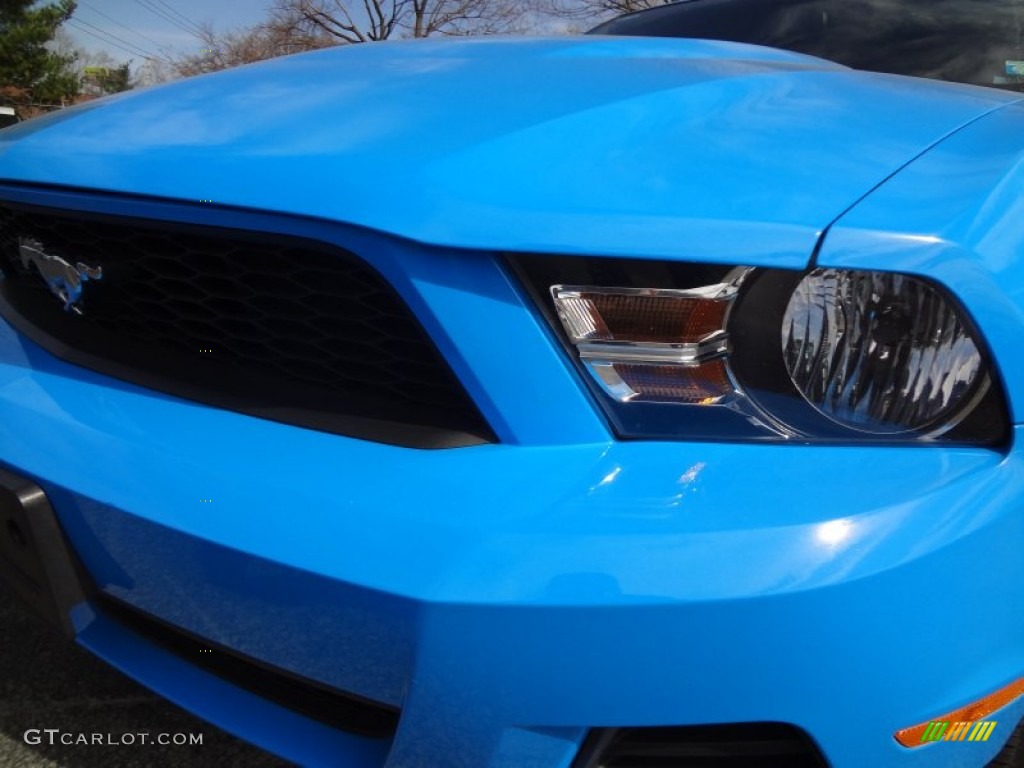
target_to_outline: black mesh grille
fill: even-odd
[[[747,723],[707,726],[600,729],[591,733],[573,768],[826,768],[827,764],[820,752],[806,733],[792,725],[780,723]]]
[[[348,251],[320,243],[270,234],[73,214],[0,204],[0,261],[5,277],[0,288],[3,315],[30,337],[70,361],[140,384],[196,400],[281,421],[403,445],[443,447],[484,442],[494,438],[476,408],[408,307],[376,271]],[[25,245],[75,265],[103,268],[101,277],[83,282],[80,303],[69,312],[39,274],[38,260],[22,258]]]

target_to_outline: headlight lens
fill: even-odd
[[[920,277],[877,271],[818,269],[809,272],[635,260],[519,255],[512,262],[579,368],[619,436],[626,438],[914,443],[923,441],[991,445],[1002,443],[1010,432],[1007,404],[981,337],[959,304],[945,290]]]
[[[893,434],[951,428],[972,398],[978,396],[985,378],[982,354],[956,308],[931,286],[910,276],[878,272],[818,269],[803,277],[789,300],[782,327],[782,347],[786,367],[794,385],[818,412],[846,427],[875,434]]]

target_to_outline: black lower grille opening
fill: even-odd
[[[375,739],[391,739],[396,732],[399,716],[398,710],[357,696],[325,687],[318,683],[263,664],[255,660],[192,635],[108,596],[102,595],[94,599],[102,612],[127,628],[188,662],[260,697],[334,728]]]
[[[283,235],[69,212],[0,202],[0,313],[22,333],[69,362],[170,394],[274,420],[384,442],[427,449],[492,442],[494,434],[417,319],[391,286],[367,262],[336,246]]]
[[[586,741],[573,768],[827,768],[827,764],[817,747],[805,732],[794,726],[781,723],[746,723],[702,726],[595,729]]]

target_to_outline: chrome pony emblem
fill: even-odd
[[[43,245],[34,238],[19,238],[19,251],[21,263],[26,270],[31,270],[33,266],[46,282],[51,292],[63,302],[65,311],[72,311],[81,316],[82,310],[79,304],[82,298],[83,284],[89,280],[98,280],[102,278],[102,267],[91,267],[81,262],[73,265],[59,256],[45,251]]]

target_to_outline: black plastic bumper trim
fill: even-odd
[[[375,739],[391,739],[398,726],[399,711],[392,707],[328,687],[314,681],[269,665],[231,649],[218,645],[128,605],[103,593],[93,601],[102,613],[130,630],[188,662],[238,687],[306,717],[340,730]]]

